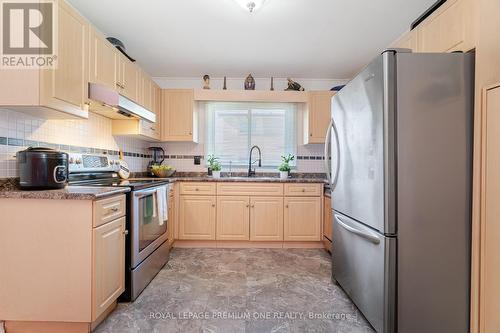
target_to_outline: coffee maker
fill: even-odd
[[[163,148],[159,147],[149,147],[148,150],[152,152],[152,159],[148,164],[148,168],[147,168],[149,175],[154,176],[152,172],[152,167],[156,165],[161,165],[165,158],[165,152]]]

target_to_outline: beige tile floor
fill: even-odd
[[[169,262],[134,303],[122,304],[96,329],[97,333],[158,332],[226,332],[230,333],[247,332],[263,333],[270,332],[336,332],[340,333],[361,332],[375,332],[341,289],[331,282],[331,268],[330,257],[324,250],[315,249],[173,249]]]

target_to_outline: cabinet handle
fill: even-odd
[[[302,192],[305,192],[307,190],[303,189],[302,188]]]
[[[215,207],[217,205],[213,204],[212,203],[212,207]]]
[[[128,230],[124,230],[123,233],[124,235],[128,235],[129,233],[129,231]]]
[[[195,188],[195,191],[199,191],[199,188]]]
[[[112,207],[110,210],[114,212],[117,212],[119,209],[116,207]]]
[[[192,132],[189,132],[189,135],[192,135]]]
[[[310,137],[314,136],[313,135],[312,131],[310,134]]]
[[[246,207],[248,208],[249,206],[247,203]]]
[[[285,208],[288,208],[290,206],[286,205],[285,204]]]

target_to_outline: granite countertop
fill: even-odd
[[[67,200],[95,200],[110,196],[128,192],[131,190],[127,187],[103,187],[71,186],[67,186],[63,189],[49,190],[21,190],[16,179],[0,179],[0,198],[21,199],[44,199]]]
[[[253,177],[249,177],[245,176],[245,173],[233,173],[232,177],[226,173],[222,173],[221,178],[213,178],[205,173],[185,172],[177,172],[171,178],[152,178],[154,179],[162,179],[169,180],[171,183],[176,182],[252,182],[275,183],[326,183],[327,181],[325,175],[320,173],[319,174],[303,173],[292,173],[292,176],[286,179],[280,179],[278,173],[259,173]],[[153,179],[150,177],[138,177],[134,179]]]

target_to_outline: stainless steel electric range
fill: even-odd
[[[157,179],[139,179],[123,180],[119,178],[117,172],[119,167],[117,161],[107,155],[87,154],[69,154],[69,185],[76,186],[128,187],[132,190],[127,193],[127,204],[126,227],[129,232],[126,238],[126,265],[125,278],[126,286],[125,291],[119,301],[134,301],[166,263],[169,257],[169,249],[167,240],[168,218],[168,194],[170,186],[168,181]]]

